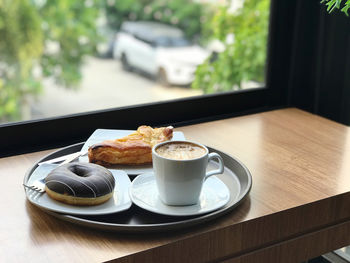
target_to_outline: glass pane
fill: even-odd
[[[113,0],[100,1],[96,0],[5,0],[0,2],[0,123],[42,118],[103,109],[196,96],[211,93],[234,91],[264,86],[270,0],[195,1],[183,0],[125,0],[121,1]]]

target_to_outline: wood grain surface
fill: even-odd
[[[29,203],[26,199],[22,184],[25,173],[36,161],[53,150],[14,156],[0,159],[0,176],[2,184],[2,198],[0,204],[0,262],[100,262],[104,261],[123,262],[199,262],[216,261],[239,262],[299,262],[346,245],[350,243],[350,128],[323,118],[296,109],[290,108],[176,128],[184,133],[187,139],[199,142],[227,153],[241,160],[249,169],[253,178],[253,186],[248,198],[238,207],[229,214],[202,225],[174,232],[147,234],[132,234],[110,233],[86,228],[56,219]]]

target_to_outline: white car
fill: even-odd
[[[183,33],[180,29],[167,25],[154,22],[149,22],[144,21],[140,22],[124,22],[116,38],[116,44],[114,50],[114,57],[121,60],[123,68],[129,71],[134,68],[138,69],[157,77],[158,81],[164,85],[188,85],[193,81],[196,68],[200,64],[210,55],[210,52],[197,45],[194,45],[185,38]]]

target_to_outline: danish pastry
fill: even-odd
[[[111,140],[107,140],[93,145],[89,147],[88,152],[89,162],[107,166],[114,164],[137,165],[152,163],[152,147],[158,143],[172,139],[173,133],[173,126],[157,128],[153,128],[149,126],[145,125],[138,127],[137,131],[129,135],[119,139]]]

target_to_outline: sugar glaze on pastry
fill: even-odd
[[[158,128],[154,128],[144,125],[137,128],[137,131],[125,137],[113,140],[107,140],[90,146],[88,152],[89,162],[107,166],[114,164],[125,164],[129,165],[142,164],[148,164],[152,162],[152,147],[158,143],[172,139],[173,133],[173,127],[171,126]]]

